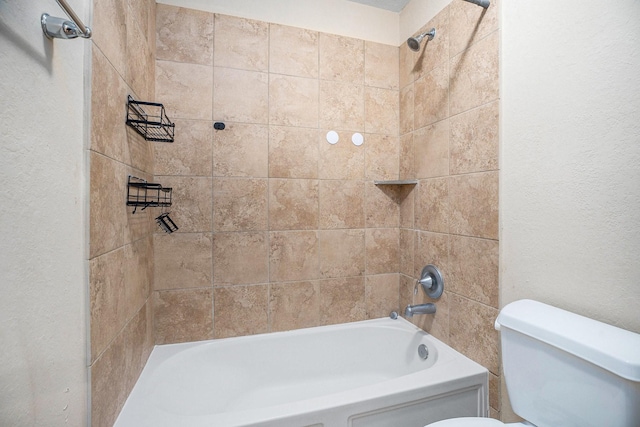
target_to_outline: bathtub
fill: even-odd
[[[404,319],[383,318],[359,322],[243,337],[189,343],[155,346],[114,427],[222,427],[245,426],[280,427],[416,427],[447,418],[465,416],[488,416],[488,371]],[[422,343],[429,355],[424,360],[417,352]]]

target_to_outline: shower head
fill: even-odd
[[[435,37],[436,31],[434,27],[427,32],[421,34],[415,37],[411,37],[407,40],[407,44],[410,49],[415,52],[419,51],[421,41],[426,37],[428,37],[428,40],[432,40]]]

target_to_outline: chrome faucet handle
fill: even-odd
[[[427,296],[433,299],[437,299],[442,295],[444,288],[444,281],[442,275],[437,267],[431,264],[429,264],[423,268],[421,274],[421,278],[417,281],[422,287]]]
[[[433,276],[429,275],[425,276],[427,277],[422,277],[418,282],[425,290],[427,289],[431,289],[433,285]]]

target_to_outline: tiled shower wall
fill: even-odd
[[[161,5],[118,0],[94,4],[91,161],[91,268],[92,416],[94,425],[112,425],[153,344],[242,335],[379,317],[424,298],[412,294],[414,282],[424,264],[433,263],[442,268],[447,288],[435,316],[415,316],[414,322],[490,369],[492,416],[499,416],[499,370],[497,336],[492,327],[498,308],[497,209],[498,29],[496,0],[488,11],[456,0],[424,27],[437,27],[437,36],[418,53],[369,42],[285,26]],[[173,217],[181,229],[172,235],[157,233],[151,210],[133,213],[123,206],[128,173],[174,187]],[[175,144],[146,143],[124,126],[124,101],[128,92],[138,99],[163,101],[176,125]],[[372,181],[399,178],[418,178],[417,186],[375,186]],[[327,130],[338,130],[341,139],[334,147],[324,141]],[[354,131],[365,134],[365,144],[359,148],[349,142]],[[226,122],[225,131],[212,130],[214,121]]]
[[[414,322],[451,346],[489,369],[491,416],[500,418],[500,370],[498,336],[492,325],[498,313],[498,179],[499,55],[498,2],[493,0],[488,11],[461,0],[456,0],[424,26],[420,32],[436,27],[437,35],[418,53],[413,53],[404,43],[400,48],[400,177],[418,179],[416,188],[406,190],[401,202],[400,229],[400,278],[401,306],[411,301],[415,281],[424,265],[432,263],[441,268],[445,281],[445,293],[436,303],[438,308],[436,315],[413,317]],[[428,300],[420,290],[414,302],[424,302]]]
[[[370,42],[281,25],[163,5],[157,5],[156,99],[165,104],[169,116],[176,121],[176,143],[156,145],[155,180],[175,189],[171,214],[180,229],[172,235],[155,234],[155,327],[157,344],[243,335],[382,317],[399,308],[399,206],[396,192],[374,186],[373,179],[397,179],[399,173],[398,132],[399,121],[398,48]],[[324,139],[328,130],[337,130],[341,140],[334,146]],[[353,132],[363,133],[365,142],[359,147],[350,142]],[[225,122],[226,130],[213,130],[215,121]]]
[[[111,426],[139,375],[153,346],[152,301],[150,297],[153,279],[153,218],[151,209],[132,214],[132,209],[125,206],[127,176],[132,175],[150,180],[153,176],[153,147],[125,125],[127,94],[142,100],[152,100],[154,96],[155,1],[149,0],[108,1],[96,0],[94,4],[93,34],[91,48],[91,127],[89,159],[90,163],[90,247],[89,251],[90,291],[91,420],[94,427]]]

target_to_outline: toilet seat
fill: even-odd
[[[526,422],[510,423],[505,424],[498,420],[490,418],[472,417],[463,417],[461,418],[456,418],[444,420],[430,424],[424,427],[536,427],[531,424]]]
[[[449,419],[430,424],[424,427],[505,427],[506,425],[500,421],[491,418],[469,417],[463,418],[457,418]]]

